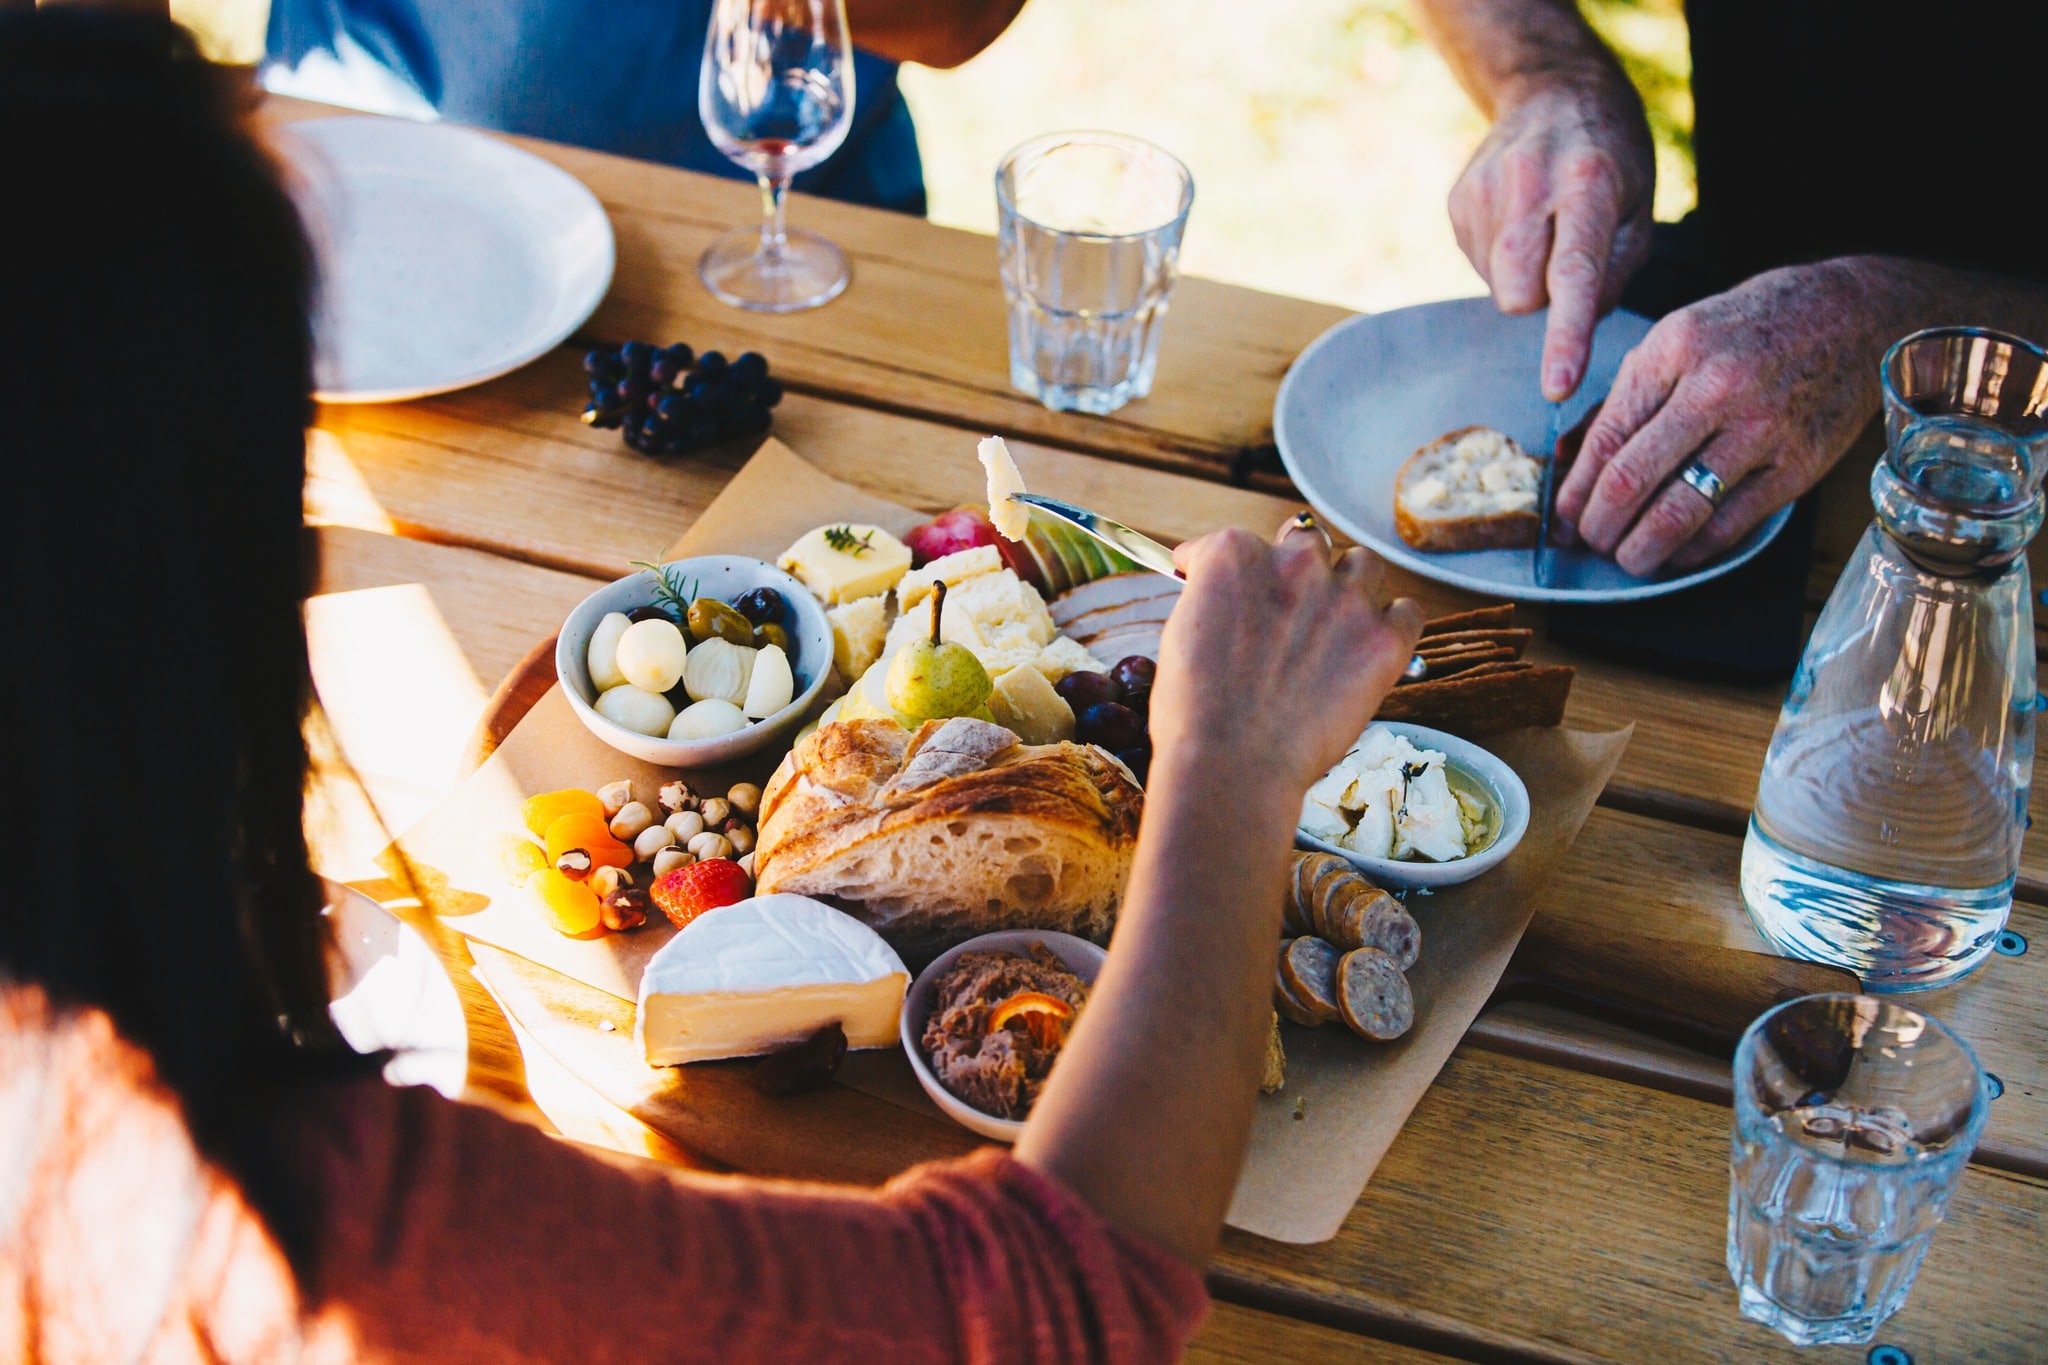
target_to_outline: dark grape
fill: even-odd
[[[738,597],[732,605],[751,622],[757,625],[783,621],[786,610],[786,603],[782,595],[773,588],[764,586],[750,590]]]
[[[1067,703],[1077,716],[1092,706],[1117,700],[1114,687],[1106,674],[1086,670],[1070,673],[1055,684],[1055,690]]]
[[[1141,786],[1147,782],[1151,752],[1149,747],[1141,746],[1116,753],[1116,757],[1130,768]]]
[[[1109,676],[1118,691],[1120,700],[1132,709],[1142,712],[1147,710],[1157,668],[1152,659],[1142,656],[1128,656],[1119,661],[1110,671]]]
[[[756,352],[746,352],[734,362],[715,350],[698,357],[686,343],[658,347],[636,340],[613,350],[592,350],[583,358],[590,393],[581,420],[595,428],[620,429],[623,442],[633,450],[655,455],[679,454],[708,443],[767,431],[773,422],[769,411],[781,397],[780,386],[768,377],[768,362]]]
[[[1088,707],[1077,715],[1077,736],[1082,742],[1096,744],[1112,752],[1119,752],[1144,746],[1148,738],[1145,720],[1129,707],[1115,702],[1102,702]]]

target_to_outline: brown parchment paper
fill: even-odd
[[[1559,729],[1494,736],[1487,745],[1519,772],[1530,792],[1532,823],[1520,846],[1499,868],[1469,884],[1407,899],[1424,933],[1421,958],[1409,975],[1418,1006],[1415,1027],[1393,1044],[1371,1044],[1338,1027],[1309,1030],[1282,1025],[1288,1059],[1286,1089],[1258,1105],[1250,1148],[1228,1218],[1232,1226],[1281,1241],[1317,1243],[1334,1235],[1404,1122],[1494,989],[1536,906],[1541,884],[1568,850],[1626,746],[1628,731],[1600,735]],[[737,1142],[710,1097],[738,1094],[732,1068],[659,1070],[640,1065],[628,1023],[644,963],[674,932],[658,920],[633,934],[575,942],[545,927],[529,894],[503,874],[498,844],[523,833],[519,803],[532,793],[627,778],[647,790],[671,774],[622,755],[588,734],[555,688],[518,725],[488,761],[386,853],[386,869],[407,877],[427,907],[471,938],[505,951],[477,953],[478,970],[529,1034],[600,1092],[679,1141],[754,1170],[747,1152],[844,1148],[845,1134],[754,1134]],[[833,480],[771,439],[667,554],[743,553],[771,559],[807,529],[831,521],[867,521],[900,532],[922,520],[919,514]],[[874,1099],[938,1117],[899,1052],[879,1051],[850,1056],[841,1082]],[[688,776],[701,787],[765,777],[781,756],[772,753],[749,765]],[[879,1178],[926,1153],[895,1151],[846,1164],[846,1175]],[[747,1099],[746,1129],[774,1126],[782,1109]]]

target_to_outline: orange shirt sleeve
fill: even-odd
[[[323,1191],[319,1247],[306,1304],[321,1315],[343,1314],[361,1346],[386,1358],[431,1360],[723,1361],[1174,1361],[1208,1308],[1200,1274],[1180,1260],[1114,1230],[1062,1186],[996,1150],[913,1169],[878,1191],[710,1176],[603,1159],[484,1109],[451,1103],[430,1092],[364,1085],[335,1090],[298,1112],[283,1135],[309,1188]]]

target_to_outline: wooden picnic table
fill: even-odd
[[[611,213],[620,252],[612,292],[578,340],[512,375],[468,391],[405,404],[325,407],[312,438],[306,508],[322,569],[308,617],[323,718],[313,735],[323,770],[309,816],[323,871],[372,884],[372,854],[456,784],[492,691],[594,586],[676,539],[751,453],[744,444],[657,462],[582,424],[581,341],[640,339],[764,353],[789,387],[774,433],[832,476],[932,512],[980,498],[972,438],[995,430],[1018,441],[1035,489],[1111,510],[1168,541],[1235,524],[1266,534],[1302,505],[1266,454],[1273,397],[1288,364],[1341,310],[1191,278],[1175,294],[1154,395],[1106,419],[1049,413],[1010,390],[993,240],[877,211],[799,198],[791,218],[831,235],[853,258],[852,287],[824,310],[776,319],[726,309],[701,290],[693,263],[710,236],[758,211],[751,186],[585,151],[518,139],[587,183]],[[1723,1264],[1729,1126],[1726,1062],[1545,1004],[1505,1002],[1485,1012],[1425,1097],[1335,1240],[1301,1247],[1228,1232],[1210,1279],[1219,1305],[1192,1352],[1200,1360],[1776,1360],[1797,1356],[1777,1336],[1740,1318]],[[1760,948],[1735,891],[1740,835],[1781,692],[1663,677],[1538,644],[1536,654],[1579,666],[1568,723],[1587,730],[1637,726],[1618,775],[1539,904],[1537,915],[1686,942]],[[2005,1089],[1908,1304],[1879,1335],[1920,1361],[2033,1359],[2048,1312],[2048,1066],[2048,844],[2030,834],[2013,925],[2036,947],[1917,1002],[1962,1029]],[[743,1098],[709,1096],[698,1143],[661,1136],[603,1098],[541,1044],[522,1048],[456,935],[425,923],[464,999],[471,1036],[470,1091],[572,1137],[686,1164],[879,1182],[912,1160],[968,1149],[963,1131],[836,1086],[809,1114],[872,1138],[857,1150],[824,1152],[802,1134],[773,1133]],[[1833,476],[1813,581],[1823,594],[1868,516],[1864,465]],[[1395,586],[1441,611],[1477,600],[1396,572]],[[265,116],[288,120],[333,111],[271,100]],[[1861,1347],[1808,1352],[1820,1360],[1863,1360]]]

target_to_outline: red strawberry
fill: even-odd
[[[745,900],[752,892],[752,881],[734,860],[718,858],[672,869],[655,880],[649,889],[652,900],[680,930],[703,912]]]

